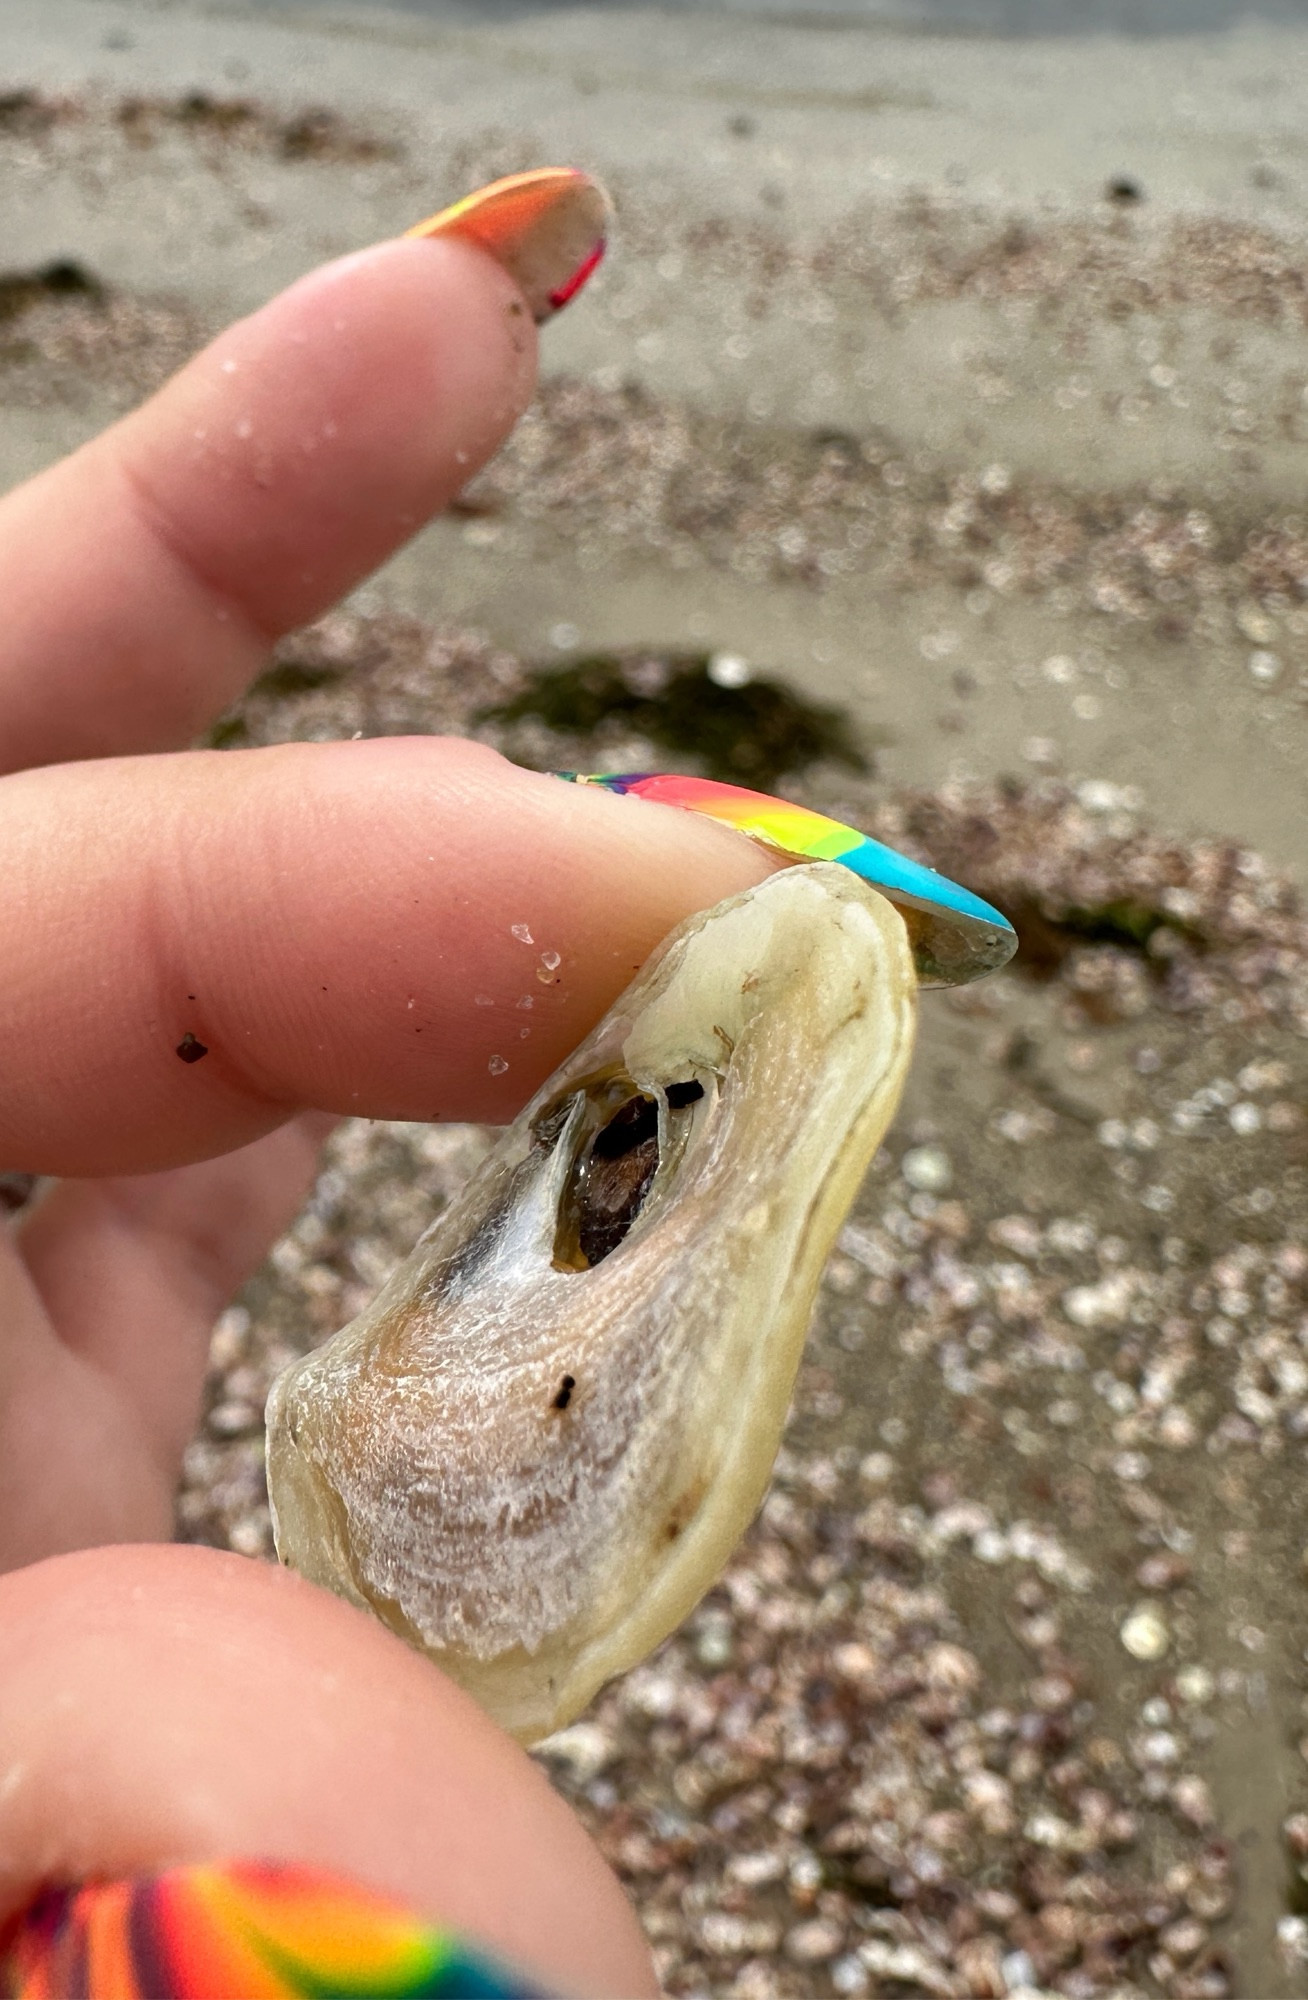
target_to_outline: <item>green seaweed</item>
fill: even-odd
[[[251,741],[247,725],[240,713],[225,715],[211,728],[204,740],[207,747],[214,749],[225,749],[245,746]]]
[[[992,898],[1018,930],[1020,942],[1014,966],[1039,979],[1055,977],[1069,954],[1087,944],[1108,944],[1143,958],[1161,970],[1161,962],[1150,947],[1158,932],[1170,932],[1198,951],[1206,949],[1210,940],[1200,928],[1141,898],[1124,897],[1093,906],[1071,906],[1052,916],[1032,898],[1007,896],[998,890]]]
[[[279,698],[313,691],[342,679],[345,667],[288,658],[277,661],[258,678],[250,692],[254,695]]]
[[[72,259],[57,259],[30,271],[0,272],[0,321],[15,319],[42,301],[54,297],[76,296],[96,305],[105,303],[107,291],[102,281],[84,266]]]
[[[721,686],[710,673],[710,654],[676,655],[651,665],[649,657],[597,654],[534,672],[526,689],[508,702],[482,710],[476,720],[511,722],[533,717],[558,732],[588,735],[615,721],[682,757],[694,758],[711,778],[768,789],[786,774],[825,759],[865,774],[871,768],[842,711],[808,702],[776,679],[758,674],[741,686]]]

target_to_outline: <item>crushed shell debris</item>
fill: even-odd
[[[1236,1990],[1223,1932],[1241,1890],[1231,1837],[1245,1808],[1214,1790],[1214,1746],[1300,1694],[1275,1632],[1280,1548],[1308,1431],[1308,1251],[1302,1239],[1308,931],[1294,896],[1256,857],[1228,844],[1168,840],[1116,791],[1053,783],[877,798],[847,781],[795,791],[1017,906],[1035,941],[1022,967],[941,1001],[941,1032],[965,1035],[979,1090],[908,1105],[833,1256],[772,1495],[725,1578],[676,1637],[542,1753],[636,1897],[671,1995],[776,2000],[877,1992],[888,1983],[946,1997],[1035,1992],[1219,2000]],[[485,1149],[478,1131],[351,1123],[339,1129],[311,1203],[215,1336],[208,1419],[188,1456],[182,1531],[254,1554],[269,1553],[260,1412],[269,1381],[291,1354],[355,1314]],[[515,685],[522,664],[467,637],[343,614],[284,646],[280,666],[237,714],[246,742],[396,724],[465,728],[491,688]],[[1293,1916],[1276,1935],[1286,1967],[1308,1962]]]

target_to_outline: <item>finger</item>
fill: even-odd
[[[167,1865],[242,1856],[306,1863],[345,1872],[478,1939],[566,1991],[600,1996],[656,1994],[648,1952],[619,1887],[582,1829],[530,1760],[457,1688],[366,1617],[289,1575],[204,1549],[122,1548],[57,1559],[0,1580],[0,1919],[44,1883],[133,1874]]]
[[[57,1185],[12,1234],[0,1234],[0,1570],[65,1550],[112,1541],[169,1538],[181,1451],[194,1429],[214,1319],[297,1211],[313,1176],[319,1147],[331,1122],[314,1113],[223,1159],[134,1179]]]
[[[88,1368],[56,1339],[37,1291],[8,1232],[0,1232],[0,1570],[54,1553],[92,1544],[170,1534],[169,1490],[133,1410],[111,1380]]]
[[[321,1144],[333,1121],[312,1113],[231,1154],[159,1174],[59,1183],[17,1230],[17,1244],[37,1295],[63,1346],[110,1381],[138,1415],[154,1465],[162,1470],[170,1494],[182,1448],[194,1428],[213,1322],[298,1212],[314,1181]]]
[[[244,1145],[302,1107],[379,1117],[505,1120],[560,1062],[679,919],[763,878],[775,863],[756,845],[698,816],[517,770],[480,745],[417,737],[77,765],[16,775],[0,785],[0,938],[0,1163],[59,1175],[148,1172]]]
[[[230,702],[256,671],[270,640],[330,605],[445,504],[503,439],[532,394],[536,334],[518,288],[491,256],[468,242],[404,240],[384,244],[316,271],[215,341],[143,408],[0,503],[0,595],[6,611],[0,645],[0,772],[67,759],[182,746]]]

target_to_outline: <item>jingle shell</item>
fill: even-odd
[[[638,1661],[675,1627],[719,1574],[767,1487],[824,1261],[898,1102],[914,1042],[917,984],[904,921],[891,904],[842,866],[822,863],[788,868],[673,931],[588,1040],[557,1070],[362,1316],[281,1376],[269,1401],[268,1479],[279,1555],[309,1577],[371,1611],[432,1658],[521,1739],[534,1741],[571,1721],[606,1679]]]

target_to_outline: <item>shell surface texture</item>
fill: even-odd
[[[715,1580],[765,1492],[824,1261],[899,1100],[916,1030],[917,982],[905,921],[885,898],[840,865],[819,863],[790,867],[674,930],[593,1033],[551,1077],[361,1317],[282,1374],[269,1399],[268,1476],[279,1555],[309,1578],[366,1608],[435,1660],[520,1739],[534,1741],[571,1721],[605,1680],[647,1655]]]

